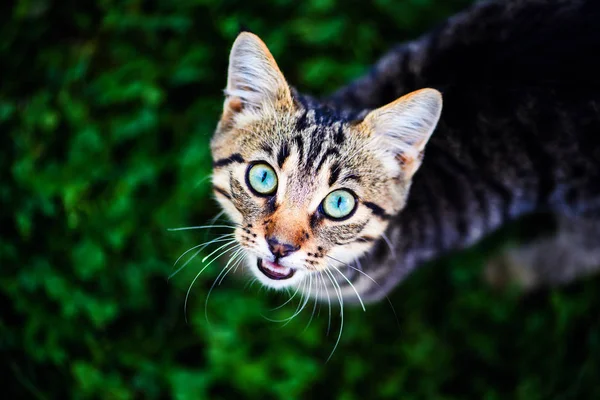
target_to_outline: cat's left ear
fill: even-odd
[[[410,179],[420,166],[424,149],[440,118],[443,103],[441,93],[434,89],[423,89],[406,95],[385,106],[371,111],[365,118],[361,124],[362,131],[372,138],[377,151],[389,154],[395,158],[399,164],[405,178]]]
[[[248,109],[259,109],[267,105],[279,108],[288,107],[293,104],[290,89],[274,58],[263,41],[257,36],[248,32],[242,32],[237,37],[232,47],[229,60],[228,77],[227,86],[225,90],[226,97],[224,114],[235,113]]]

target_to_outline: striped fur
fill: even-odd
[[[403,207],[413,175],[422,160],[419,156],[434,129],[440,114],[442,100],[438,91],[423,90],[397,100],[389,105],[365,114],[345,114],[323,106],[289,88],[266,47],[258,37],[243,32],[233,45],[230,61],[229,77],[223,116],[212,142],[214,165],[213,181],[216,197],[233,220],[258,237],[247,249],[251,267],[265,284],[275,287],[291,286],[311,271],[326,269],[331,261],[327,255],[343,262],[351,262],[369,250],[374,241],[361,238],[378,238],[386,228],[390,218]],[[278,241],[288,243],[301,250],[278,261],[281,265],[296,269],[295,278],[285,282],[269,280],[256,270],[256,257],[273,260],[266,241],[266,237],[276,237]],[[259,161],[267,163],[276,170],[279,182],[277,192],[270,198],[254,196],[244,179],[249,166]],[[347,220],[335,221],[325,215],[320,208],[321,202],[331,191],[343,188],[356,194],[359,203],[356,212]],[[241,227],[237,235],[244,234]]]
[[[493,0],[480,2],[419,39],[395,47],[373,67],[373,71],[322,101],[298,93],[289,87],[265,45],[255,36],[244,32],[234,45],[224,111],[211,145],[215,165],[213,177],[215,195],[231,219],[239,224],[238,239],[246,244],[250,268],[263,283],[272,287],[296,286],[307,275],[330,268],[331,256],[356,268],[341,268],[345,277],[334,274],[347,301],[354,299],[356,289],[365,300],[376,301],[388,293],[415,268],[445,253],[470,246],[505,223],[531,213],[546,212],[559,216],[559,229],[566,231],[556,246],[550,239],[532,250],[520,262],[540,260],[568,260],[570,267],[529,265],[527,279],[536,282],[556,282],[590,272],[600,239],[589,234],[600,226],[600,38],[600,2],[593,0]],[[273,258],[263,238],[273,234],[301,248],[280,262],[301,271],[288,281],[269,282],[255,269],[256,258]],[[358,209],[348,221],[333,221],[323,216],[318,207],[325,196],[337,187],[350,189],[358,196]],[[262,160],[272,166],[280,179],[277,191],[271,198],[258,198],[249,192],[244,179],[249,163]],[[515,267],[502,262],[503,274],[492,271],[489,276],[504,276]],[[569,250],[582,252],[580,257],[566,257]],[[441,100],[438,91],[444,94],[444,109],[440,118]],[[243,242],[242,235],[250,235],[255,239]],[[554,247],[563,253],[547,255]],[[531,273],[542,273],[547,276],[531,278]],[[586,229],[577,234],[578,225]]]

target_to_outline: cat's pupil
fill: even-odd
[[[340,196],[339,195],[337,203],[337,206],[339,209],[342,202],[342,197]]]
[[[265,171],[264,170],[263,175],[261,181],[262,182],[264,183],[267,177],[267,172]]]

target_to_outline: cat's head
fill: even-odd
[[[424,89],[405,96],[387,105],[364,114],[359,120],[351,120],[339,113],[302,98],[290,88],[265,44],[252,33],[240,33],[231,50],[224,110],[211,144],[214,166],[213,177],[214,193],[230,219],[236,224],[235,237],[244,249],[249,269],[266,286],[280,288],[296,285],[308,274],[327,269],[330,265],[351,262],[369,250],[385,231],[390,219],[404,207],[413,175],[421,164],[424,148],[438,121],[442,106],[441,94],[434,89]]]

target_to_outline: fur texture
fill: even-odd
[[[376,301],[393,289],[408,273],[426,261],[452,250],[467,247],[506,222],[532,212],[552,212],[568,221],[584,218],[586,232],[596,228],[600,214],[600,71],[600,31],[595,27],[600,17],[600,3],[592,0],[554,1],[486,1],[454,17],[429,34],[394,49],[376,64],[371,73],[319,102],[290,88],[265,45],[254,35],[242,32],[233,46],[223,115],[212,142],[215,195],[237,226],[236,237],[249,254],[248,268],[266,285],[277,288],[295,286],[313,277],[351,301],[358,293],[365,300]],[[272,197],[256,197],[244,179],[250,166],[257,162],[266,162],[277,172],[278,188]],[[357,197],[357,209],[347,220],[335,221],[323,214],[321,203],[328,194],[340,188],[351,190]],[[600,260],[584,257],[562,257],[571,262],[568,275],[559,271],[567,266],[543,267],[529,264],[530,275],[543,272],[547,278],[536,277],[535,282],[565,281],[548,277],[554,273],[574,277],[591,271]],[[256,267],[262,258],[296,270],[291,279],[271,280]],[[266,240],[272,237],[300,249],[284,257],[274,256]],[[600,237],[572,249],[583,252],[600,247]],[[444,110],[439,121],[442,103],[440,92],[444,94]],[[515,269],[498,262],[504,272]],[[525,263],[540,263],[532,256]]]

